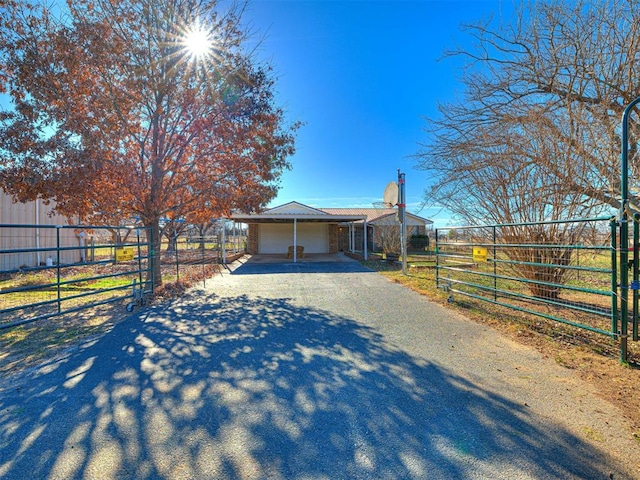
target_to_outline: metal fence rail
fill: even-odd
[[[188,231],[178,236],[162,237],[160,251],[153,253],[149,232],[142,227],[102,226],[0,225],[0,330],[121,300],[129,310],[144,299],[144,294],[153,291],[155,286],[150,284],[152,264],[159,262],[164,284],[191,283],[212,276],[219,265],[244,253],[247,239],[235,230],[226,235],[224,229],[220,235],[198,236]]]
[[[532,223],[440,228],[436,230],[436,279],[438,287],[449,292],[451,301],[458,295],[474,298],[614,338],[619,334],[618,300],[616,278],[617,272],[616,221],[608,217],[601,218]]]
[[[144,289],[148,271],[152,265],[145,230],[125,227],[24,225],[0,225],[0,329],[7,328],[108,303],[131,298],[133,286]]]
[[[204,279],[207,275],[206,266],[226,263],[228,259],[245,252],[246,248],[244,236],[231,236],[223,238],[218,235],[200,236],[182,235],[176,238],[166,239],[163,243],[159,257],[163,268],[163,281],[176,282],[188,276],[196,275]]]

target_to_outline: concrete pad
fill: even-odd
[[[355,260],[347,256],[343,253],[327,254],[307,254],[305,253],[303,257],[297,257],[297,263],[324,263],[328,262],[332,263],[343,262],[355,262]],[[247,255],[243,261],[247,263],[266,264],[294,263],[292,258],[287,258],[286,254],[257,254],[255,255]]]

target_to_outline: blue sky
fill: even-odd
[[[461,59],[441,59],[444,51],[471,42],[470,37],[460,29],[461,24],[504,15],[512,11],[512,0],[417,0],[410,1],[360,0],[252,0],[245,17],[262,40],[258,55],[272,64],[277,78],[278,102],[286,109],[289,119],[306,122],[297,135],[297,153],[291,158],[292,170],[284,174],[280,193],[270,206],[296,201],[315,207],[371,207],[373,201],[380,201],[386,185],[397,178],[397,169],[406,173],[408,210],[436,221],[436,226],[446,224],[448,215],[435,209],[418,210],[428,181],[426,173],[415,169],[416,160],[410,157],[420,150],[419,143],[426,141],[424,116],[437,116],[437,103],[451,101],[461,92],[459,79]]]

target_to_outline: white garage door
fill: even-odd
[[[259,228],[259,252],[265,254],[286,254],[288,246],[293,245],[293,224],[261,224]],[[324,223],[297,223],[297,245],[304,247],[305,253],[328,253],[329,249],[328,232],[328,224]]]

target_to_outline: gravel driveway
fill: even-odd
[[[418,295],[347,259],[337,263],[260,264],[248,262],[211,280],[182,299],[141,312],[116,325],[110,333],[70,350],[63,356],[0,385],[0,478],[5,479],[356,479],[604,479],[638,478],[639,448],[615,408],[600,399],[570,371],[539,355]]]

